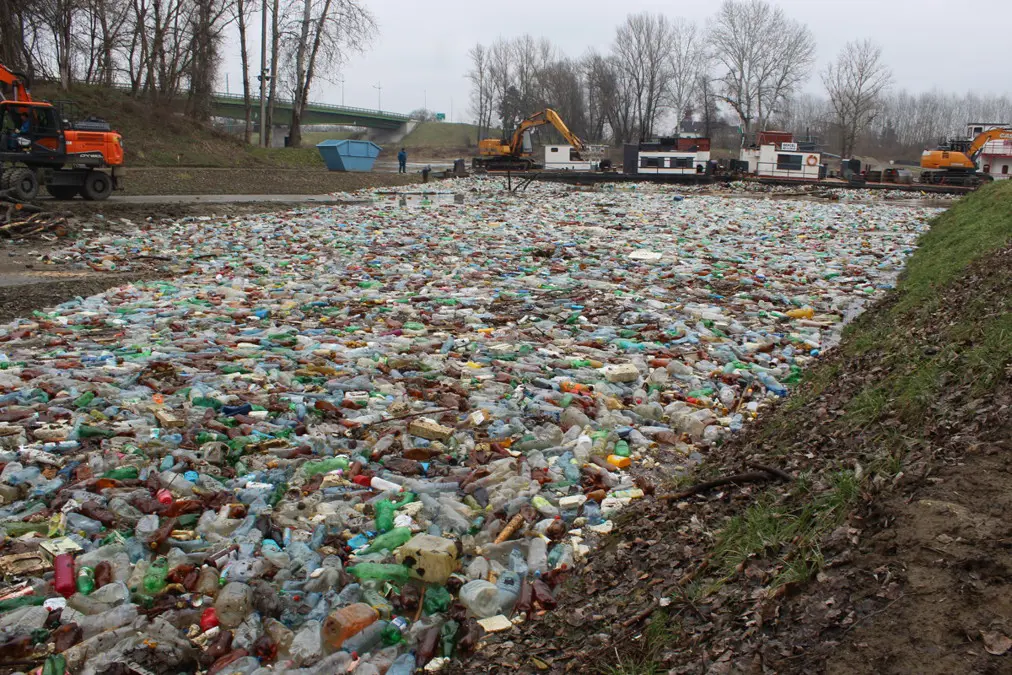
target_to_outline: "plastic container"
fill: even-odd
[[[368,172],[372,170],[374,162],[383,148],[374,143],[367,141],[344,139],[346,140],[327,140],[320,142],[316,146],[328,169],[333,171]]]
[[[455,543],[448,539],[427,534],[418,534],[413,537],[397,550],[396,556],[398,561],[408,568],[412,577],[429,583],[441,585],[446,583],[450,576],[457,569],[457,548]]]
[[[375,622],[379,617],[379,613],[372,607],[364,603],[357,603],[332,611],[324,621],[321,630],[322,641],[331,649],[340,649],[344,642]]]

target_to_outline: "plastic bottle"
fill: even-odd
[[[384,620],[378,620],[364,628],[356,634],[349,637],[344,640],[341,648],[345,651],[361,654],[366,654],[380,644],[384,632],[390,623]]]
[[[160,556],[149,566],[143,580],[143,590],[146,595],[155,595],[161,591],[165,586],[168,573],[168,562],[165,557]]]
[[[322,641],[331,649],[340,649],[345,641],[376,621],[379,617],[379,613],[372,607],[364,603],[357,603],[340,608],[329,614],[323,624],[321,631]]]
[[[95,572],[93,568],[89,567],[81,567],[77,572],[76,587],[78,592],[84,595],[90,595],[95,589]]]
[[[480,618],[487,618],[500,613],[500,602],[499,589],[493,584],[480,578],[464,584],[459,593],[459,600],[471,613]]]
[[[69,554],[59,554],[54,559],[54,588],[58,593],[66,598],[71,597],[77,590],[75,581],[74,566],[74,558]]]
[[[393,551],[411,539],[411,529],[408,527],[398,527],[378,536],[371,544],[361,552],[365,554],[382,551],[382,550]]]
[[[394,528],[394,517],[395,505],[388,500],[380,500],[374,504],[376,529],[381,533],[385,533]]]
[[[521,577],[515,572],[507,570],[502,573],[496,581],[496,586],[498,590],[499,612],[505,614],[509,614],[512,610],[516,602],[519,595],[521,582]]]
[[[247,584],[240,582],[229,582],[219,592],[215,602],[215,607],[221,627],[234,628],[240,625],[249,613],[253,600],[252,590]]]
[[[410,653],[405,653],[397,658],[391,665],[387,671],[386,675],[413,675],[415,671],[416,660],[414,654]]]
[[[346,571],[360,580],[374,579],[388,581],[397,584],[401,584],[407,582],[410,577],[410,569],[403,565],[395,564],[373,563],[357,563],[359,564],[347,568]]]

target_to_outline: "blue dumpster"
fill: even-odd
[[[316,146],[328,169],[334,171],[371,172],[375,160],[382,148],[371,141],[353,140],[325,140]]]

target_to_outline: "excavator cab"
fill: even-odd
[[[0,106],[0,114],[3,120],[3,135],[0,139],[0,147],[6,152],[20,152],[27,156],[38,153],[38,163],[45,164],[45,155],[63,152],[62,124],[54,108],[48,104],[1,101]],[[29,124],[27,132],[22,132],[22,123],[26,116]]]

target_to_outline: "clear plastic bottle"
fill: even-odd
[[[487,618],[500,613],[500,599],[499,590],[496,585],[481,579],[477,579],[464,584],[460,591],[459,600],[471,613],[480,618]]]
[[[252,605],[253,599],[252,589],[246,584],[241,582],[230,582],[221,589],[216,599],[215,606],[220,624],[226,628],[234,628],[240,625],[249,613]]]

